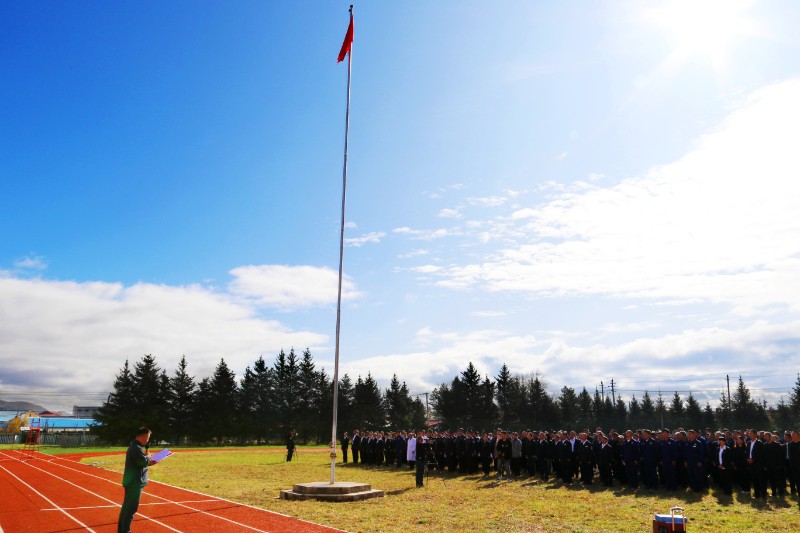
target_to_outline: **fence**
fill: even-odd
[[[0,435],[0,444],[17,444],[21,442],[19,434],[8,434],[4,433]]]
[[[91,435],[84,431],[61,431],[59,432],[40,433],[39,440],[39,445],[52,445],[64,447],[73,447],[92,446],[96,444],[97,438],[95,435]],[[19,434],[0,434],[0,444],[21,444],[25,442],[26,432]]]

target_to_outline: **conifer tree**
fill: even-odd
[[[196,387],[194,379],[187,371],[188,365],[184,354],[181,359],[173,377],[169,381],[168,419],[170,439],[177,443],[184,443],[190,432],[192,422],[191,417]]]
[[[628,405],[628,424],[625,426],[620,428],[620,431],[623,431],[628,428],[632,428],[641,426],[642,418],[643,417],[641,404],[640,404],[635,395],[632,395],[631,399]]]
[[[759,418],[764,418],[759,412],[756,404],[752,397],[748,388],[740,375],[738,385],[731,399],[731,409],[733,420],[733,424],[737,427],[756,427],[756,423]]]
[[[578,402],[578,398],[573,388],[566,386],[562,387],[558,402],[561,413],[561,423],[566,427],[574,427],[579,425]]]
[[[135,396],[133,375],[130,370],[129,362],[127,358],[113,385],[114,390],[96,412],[93,418],[99,423],[92,426],[90,431],[102,441],[111,444],[124,444],[133,438],[137,422],[135,410]]]
[[[210,429],[212,435],[216,440],[217,445],[223,445],[226,440],[237,437],[239,397],[239,391],[234,373],[228,366],[222,358],[210,379],[208,392],[210,401],[204,418]]]
[[[506,364],[503,364],[498,374],[495,378],[495,390],[499,414],[499,423],[504,426],[507,426],[513,417],[511,393],[510,389],[512,380],[510,372]]]
[[[706,424],[705,418],[701,407],[690,391],[686,401],[686,407],[683,418],[685,422],[676,421],[672,424],[685,424],[689,426],[698,428],[703,427],[713,427],[715,426]]]
[[[790,393],[789,400],[789,407],[794,416],[792,423],[793,426],[796,427],[800,426],[800,373],[798,373],[796,381],[794,386]]]
[[[354,387],[351,379],[347,373],[339,380],[338,391],[337,418],[337,433],[339,433],[339,439],[345,430],[352,435],[352,431],[356,428],[356,422],[354,416],[353,406],[354,396]]]
[[[363,428],[370,430],[380,430],[384,429],[386,422],[385,415],[382,403],[382,397],[376,382],[369,372],[367,376],[363,381],[359,375],[354,391],[355,403],[360,414],[361,418],[360,423]]]
[[[412,417],[411,407],[412,401],[408,394],[408,390],[404,382],[402,386],[395,373],[390,382],[390,386],[385,390],[383,402],[387,421],[389,428],[404,428],[409,427]]]
[[[666,403],[660,390],[655,402],[655,420],[651,420],[651,421],[647,427],[662,427],[665,425],[667,418],[667,408]]]
[[[579,392],[577,405],[578,411],[578,422],[576,426],[576,431],[585,429],[593,425],[594,418],[592,397],[584,386],[580,394]]]
[[[168,391],[163,387],[162,371],[158,366],[155,359],[151,354],[147,354],[138,362],[134,364],[133,379],[134,403],[135,415],[138,419],[134,427],[129,431],[135,431],[137,427],[146,426],[153,431],[153,441],[167,438],[166,432],[168,424],[166,411],[164,407],[168,404]]]
[[[703,410],[703,426],[711,428],[718,426],[717,419],[713,410],[708,400]]]
[[[663,425],[655,421],[657,420],[656,406],[649,394],[649,393],[646,389],[641,402],[641,415],[637,424],[638,426],[647,427],[661,426]]]
[[[669,424],[682,424],[685,419],[685,410],[683,401],[677,391],[674,392],[668,411],[668,419]],[[692,427],[699,427],[696,425],[688,424]]]
[[[620,432],[625,430],[622,428],[627,428],[629,415],[626,404],[621,395],[617,395],[614,410],[613,423]],[[604,430],[610,430],[610,428],[604,428]]]
[[[306,443],[309,437],[318,438],[317,431],[321,421],[321,414],[320,410],[322,395],[328,392],[318,389],[319,376],[309,349],[305,349],[298,367],[296,386],[295,405],[296,421],[294,425],[302,442]]]
[[[486,375],[481,385],[481,405],[479,413],[475,421],[476,426],[489,431],[493,430],[498,419],[498,408],[494,401],[495,393],[495,383]]]

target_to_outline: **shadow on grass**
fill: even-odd
[[[397,496],[414,489],[411,487],[407,487],[409,488],[398,489],[390,491],[385,491],[384,494],[386,496]]]

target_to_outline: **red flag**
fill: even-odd
[[[345,57],[351,50],[353,40],[354,28],[353,15],[351,10],[350,16],[350,20],[348,28],[340,51],[338,57],[338,62],[343,61]]]

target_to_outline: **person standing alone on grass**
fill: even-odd
[[[154,463],[150,458],[146,448],[152,432],[146,427],[142,427],[137,430],[137,434],[127,450],[122,484],[124,488],[125,494],[118,521],[118,533],[129,533],[133,518],[137,511],[144,486],[148,484],[148,467]]]
[[[292,429],[287,437],[287,445],[286,443],[287,450],[286,461],[291,463],[295,448],[296,432]]]

